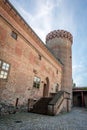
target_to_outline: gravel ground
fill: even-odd
[[[2,116],[0,116],[0,130],[87,130],[87,109],[79,108],[73,108],[71,112],[57,115],[58,116],[50,116],[37,114],[31,113],[18,113],[10,115]]]

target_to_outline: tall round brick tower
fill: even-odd
[[[63,30],[57,30],[50,32],[46,37],[46,45],[47,47],[53,54],[63,65],[63,73],[62,84],[61,86],[62,90],[66,91],[72,94],[72,43],[73,39],[71,33],[68,32]]]

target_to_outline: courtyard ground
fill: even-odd
[[[87,130],[87,109],[79,108],[73,108],[71,112],[57,115],[58,116],[52,116],[42,115],[31,113],[18,113],[10,115],[2,116],[0,116],[0,130]]]

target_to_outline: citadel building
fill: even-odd
[[[1,0],[0,3],[0,113],[11,113],[17,110],[26,110],[34,112],[39,113],[54,115],[58,114],[61,111],[70,111],[71,107],[72,93],[72,37],[71,33],[68,32],[63,30],[56,30],[49,33],[46,37],[46,46],[37,35],[22,17],[8,0]]]

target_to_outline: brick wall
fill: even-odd
[[[3,17],[0,16],[0,59],[10,64],[10,71],[7,80],[0,79],[0,102],[2,102],[6,104],[10,104],[15,105],[17,97],[19,100],[18,104],[23,105],[21,104],[27,103],[28,99],[30,98],[37,99],[43,96],[43,85],[46,81],[46,77],[50,78],[49,79],[49,95],[54,89],[54,84],[57,83],[59,84],[59,89],[61,89],[62,70],[62,66],[61,64],[57,62],[55,58],[50,58],[52,57],[50,53],[46,51],[46,47],[43,48],[42,43],[39,46],[38,42],[35,41],[34,38],[23,29],[18,22],[17,22],[8,14],[11,14],[7,12],[1,7],[0,6],[0,11]],[[42,82],[40,84],[40,88],[38,89],[33,87],[33,82],[34,76],[40,77]],[[11,36],[11,32],[14,31],[16,32],[18,36],[17,40],[16,40]],[[39,55],[41,55],[41,60],[39,60]],[[58,75],[56,72],[58,69]],[[17,16],[14,17],[17,18]],[[23,27],[25,26],[24,24]]]

